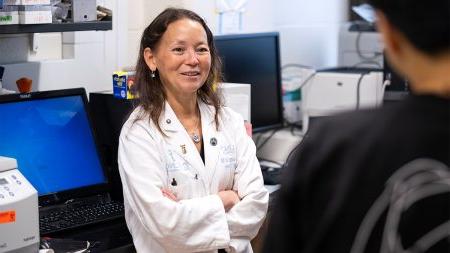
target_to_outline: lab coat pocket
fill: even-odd
[[[174,194],[178,200],[189,199],[202,196],[202,192],[203,186],[198,174],[190,170],[173,170],[168,173],[169,188]]]
[[[234,176],[236,167],[236,163],[234,158],[229,158],[229,161],[231,162],[226,163],[223,169],[226,174],[228,179],[226,185],[225,190],[229,190],[233,189],[234,181]]]
[[[222,178],[226,179],[225,181],[221,183],[221,189],[223,186],[223,190],[229,190],[233,188],[234,180],[234,176],[237,164],[236,154],[235,151],[235,147],[232,145],[228,145],[226,146],[222,146],[221,149],[221,155],[219,159],[220,169],[220,170],[223,174]]]

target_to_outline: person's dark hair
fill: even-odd
[[[429,1],[423,0],[367,0],[371,5],[385,14],[390,23],[403,33],[414,46],[420,50],[428,54],[433,55],[448,51],[450,51],[450,0],[433,0]]]
[[[205,84],[198,90],[197,94],[201,101],[215,107],[215,120],[216,128],[220,127],[218,119],[222,102],[217,88],[222,79],[221,66],[221,62],[216,51],[212,32],[208,27],[203,19],[198,15],[190,10],[174,8],[167,8],[154,19],[151,23],[144,31],[141,40],[138,59],[136,65],[135,88],[135,92],[139,100],[139,105],[144,109],[143,114],[137,119],[142,119],[143,116],[149,116],[158,128],[160,132],[164,134],[161,129],[159,123],[159,118],[163,108],[166,95],[157,70],[153,79],[151,76],[151,71],[145,61],[143,53],[145,48],[149,48],[154,52],[163,35],[166,31],[169,24],[182,19],[189,19],[200,23],[206,32],[211,58],[211,67]]]

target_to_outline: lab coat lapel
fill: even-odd
[[[161,127],[168,137],[168,142],[176,153],[185,159],[185,161],[191,165],[196,172],[198,172],[200,179],[203,179],[203,182],[209,182],[207,175],[205,175],[205,165],[204,165],[200,155],[195,146],[192,140],[177,117],[175,113],[171,107],[168,102],[166,102],[163,116],[160,120]],[[205,183],[205,190],[209,192]]]
[[[208,181],[210,186],[213,180],[215,180],[215,176],[219,159],[220,152],[219,147],[220,138],[219,133],[216,129],[214,118],[214,108],[203,103],[199,102],[201,115],[202,119],[202,130],[204,146],[205,158],[205,174],[207,174],[209,179]],[[207,189],[210,191],[212,189]]]

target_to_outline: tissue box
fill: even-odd
[[[125,99],[132,99],[135,97],[134,96],[131,92],[132,87],[134,84],[135,72],[133,71],[115,71],[117,72],[113,72],[113,91],[114,97]]]
[[[18,6],[3,6],[2,10],[1,8],[0,11],[0,25],[4,25],[19,24],[19,19]]]
[[[20,5],[19,8],[19,23],[22,24],[35,24],[52,23],[52,19],[51,6],[49,5]]]

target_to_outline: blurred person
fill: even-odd
[[[350,252],[358,229],[366,213],[383,190],[389,177],[405,164],[419,158],[430,158],[450,166],[450,0],[423,1],[419,0],[373,0],[369,2],[376,8],[377,26],[383,38],[387,58],[396,71],[409,79],[411,93],[406,99],[377,109],[363,110],[326,118],[310,129],[302,142],[292,153],[271,216],[268,234],[265,240],[264,252],[298,252],[302,253],[323,252]],[[402,243],[406,248],[411,247],[416,240],[434,228],[450,220],[450,195],[444,194],[427,200],[411,207],[402,218],[399,231]],[[376,226],[364,252],[380,252],[380,241],[384,224],[382,218]],[[450,252],[448,232],[446,238],[439,241],[428,252]]]

